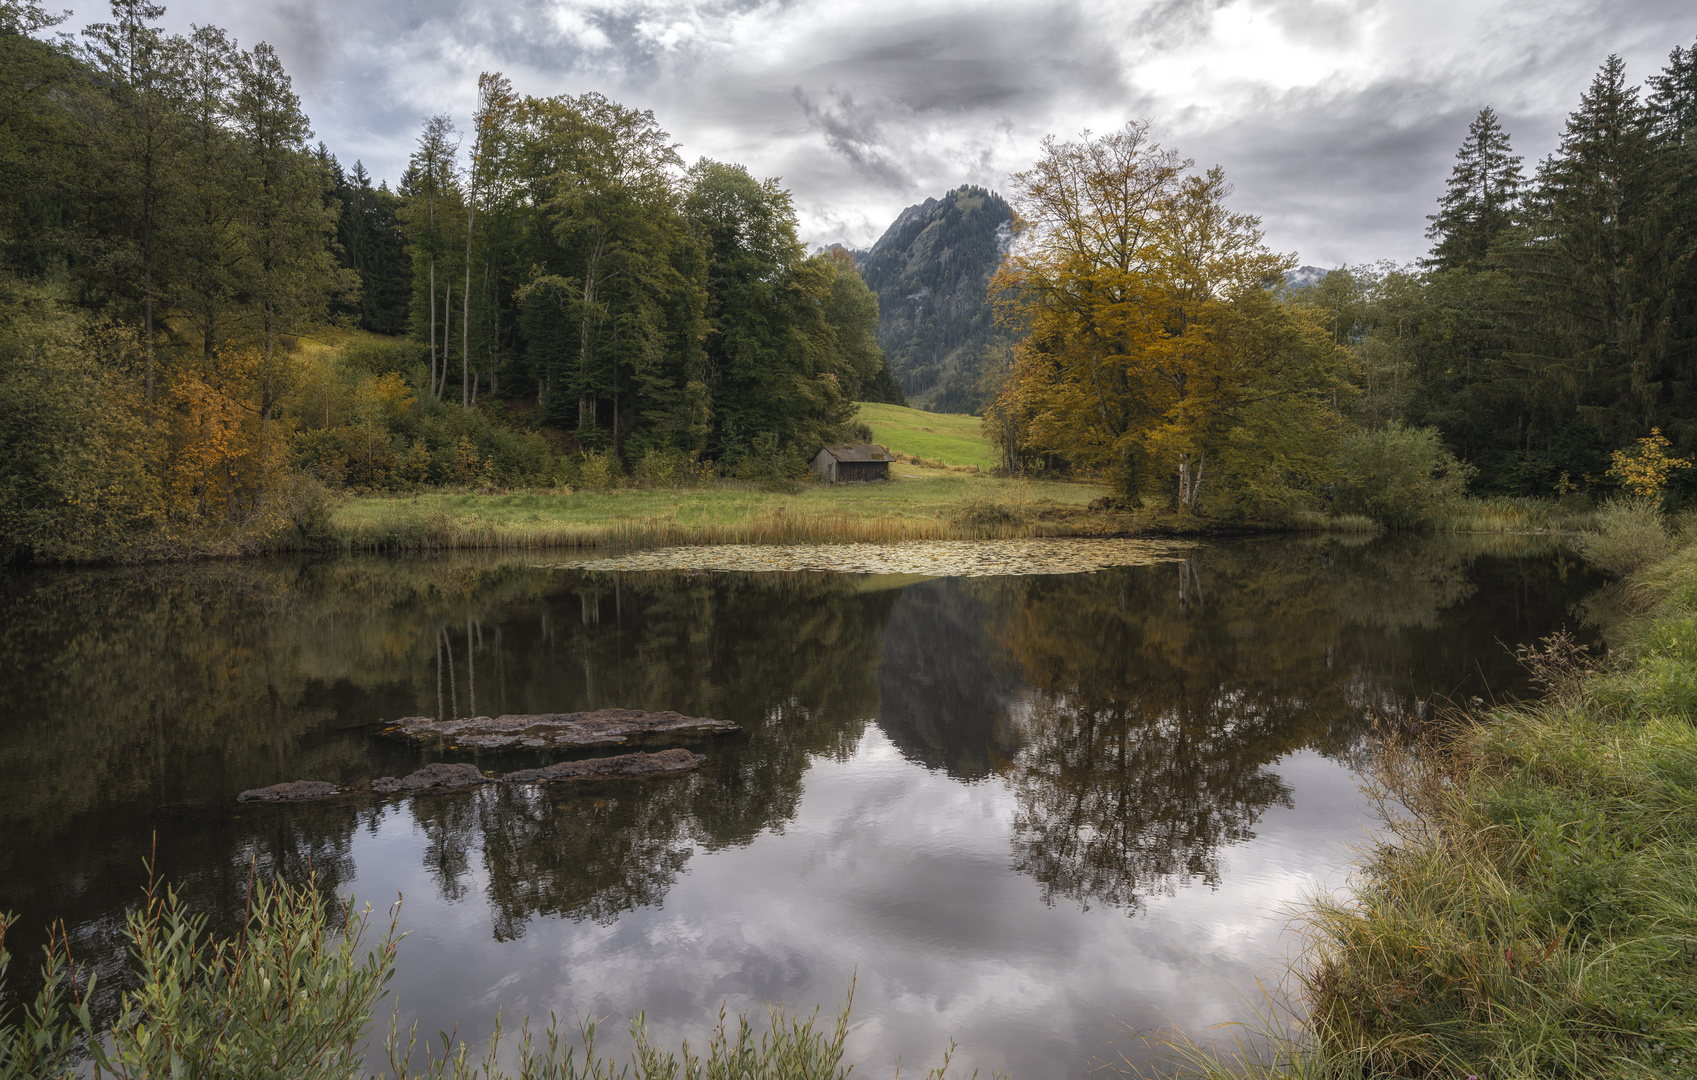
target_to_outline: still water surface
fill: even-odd
[[[379,908],[405,894],[397,991],[402,1019],[483,1039],[494,1018],[646,1015],[661,1040],[699,1042],[721,1000],[734,1012],[771,1001],[830,1011],[857,979],[851,1054],[871,1076],[934,1063],[953,1036],[959,1065],[1029,1078],[1080,1077],[1096,1059],[1143,1058],[1124,1030],[1177,1024],[1194,1031],[1242,1016],[1258,979],[1276,983],[1297,942],[1287,926],[1290,905],[1317,889],[1340,887],[1373,822],[1350,766],[1375,715],[1438,697],[1516,694],[1523,684],[1505,648],[1575,623],[1571,606],[1596,582],[1549,547],[1510,538],[1265,538],[1200,546],[1178,561],[1085,573],[968,579],[833,573],[600,573],[484,558],[363,559],[31,574],[0,579],[0,908],[21,915],[15,953],[35,955],[47,920],[63,918],[78,954],[104,973],[107,998],[123,983],[122,914],[146,878],[141,862],[157,836],[159,868],[223,929],[233,927],[249,868],[318,878]],[[414,769],[439,755],[380,737],[382,719],[572,710],[613,705],[735,720],[740,734],[668,741],[708,755],[686,778],[532,786],[408,800],[355,797],[292,807],[236,805],[237,791],[289,779],[360,782]],[[496,772],[541,763],[537,757],[450,755]]]

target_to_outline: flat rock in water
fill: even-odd
[[[485,776],[476,766],[469,764],[434,763],[399,779],[392,777],[379,778],[372,783],[372,791],[381,794],[405,793],[430,794],[462,789],[489,782],[490,778]]]
[[[323,781],[304,780],[283,783],[244,791],[237,796],[237,800],[244,803],[251,802],[301,801],[323,798],[337,794],[340,790],[337,786]]]
[[[679,747],[655,753],[637,753],[557,763],[543,768],[521,770],[506,774],[501,778],[503,782],[515,783],[568,780],[589,777],[636,777],[677,773],[693,770],[705,760],[705,756]]]
[[[480,749],[534,749],[623,743],[629,737],[690,731],[725,732],[738,730],[736,725],[728,721],[686,716],[672,711],[656,712],[616,708],[563,714],[518,714],[439,721],[423,717],[406,717],[387,729],[388,734],[419,741],[442,740],[452,745]]]

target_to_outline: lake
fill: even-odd
[[[1578,623],[1573,606],[1598,581],[1548,542],[1536,538],[1367,536],[1212,541],[1082,573],[1026,551],[1017,576],[935,562],[864,573],[785,569],[611,568],[595,559],[359,558],[22,573],[1,578],[0,909],[19,914],[10,1005],[28,992],[47,921],[63,919],[77,957],[103,975],[102,1013],[124,981],[123,913],[146,882],[145,857],[222,931],[236,926],[250,869],[317,880],[381,909],[404,895],[396,992],[402,1021],[484,1040],[500,1008],[510,1030],[523,1018],[601,1016],[618,1030],[639,1010],[662,1043],[701,1042],[723,1001],[733,1013],[772,1001],[831,1014],[855,980],[850,1056],[863,1074],[922,1073],[956,1039],[955,1076],[1001,1069],[1020,1079],[1081,1076],[1098,1060],[1145,1060],[1130,1031],[1176,1023],[1193,1032],[1242,1017],[1302,945],[1290,915],[1305,895],[1340,887],[1376,824],[1355,772],[1376,720],[1470,697],[1509,698],[1526,689],[1508,648]],[[358,795],[293,806],[237,804],[240,790],[301,778],[356,784],[448,759],[503,773],[570,755],[437,753],[383,736],[385,720],[608,708],[668,710],[735,721],[738,733],[664,740],[707,755],[698,771],[676,778],[489,787],[463,794],[383,799]]]

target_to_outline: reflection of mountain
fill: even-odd
[[[891,613],[882,636],[883,660],[879,670],[880,726],[906,757],[964,779],[976,779],[990,774],[1011,755],[1006,714],[1021,683],[1017,671],[992,635],[991,614],[978,594],[953,583],[934,581],[906,588]]]

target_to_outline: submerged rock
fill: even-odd
[[[463,789],[489,782],[490,778],[484,775],[476,766],[469,764],[433,763],[402,778],[388,777],[379,778],[372,783],[372,791],[379,794],[405,793],[430,794]]]
[[[679,747],[655,753],[637,753],[557,763],[543,768],[521,770],[506,774],[501,780],[508,783],[558,781],[589,777],[635,777],[685,772],[695,769],[705,760],[705,756]]]
[[[322,798],[338,794],[341,789],[327,782],[310,780],[303,780],[276,784],[267,787],[245,790],[236,797],[239,802],[303,801]]]
[[[406,717],[387,729],[385,733],[417,741],[441,740],[450,745],[481,749],[542,749],[554,747],[617,744],[631,737],[687,731],[719,733],[738,730],[734,723],[715,719],[686,716],[672,711],[655,712],[625,709],[603,709],[587,712],[552,714],[518,714],[439,721],[423,717]]]

